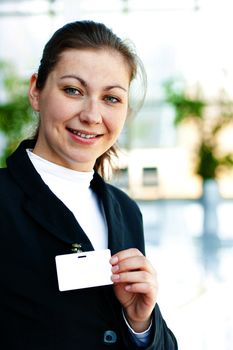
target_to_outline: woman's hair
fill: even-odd
[[[146,89],[146,76],[143,65],[134,50],[132,46],[121,39],[103,24],[92,21],[76,21],[65,25],[56,31],[44,47],[42,58],[39,65],[37,81],[36,85],[39,90],[42,90],[50,73],[51,73],[58,63],[61,55],[66,49],[93,49],[95,50],[108,49],[116,51],[121,54],[128,65],[130,69],[130,84],[138,77],[142,80],[141,88],[140,86],[141,97],[135,105],[141,106],[144,100]],[[104,176],[104,164],[106,159],[111,166],[111,159],[112,155],[116,155],[116,146],[114,145],[98,158],[95,164],[94,169]],[[131,107],[130,102],[128,108],[129,111],[128,115],[133,113],[135,108]],[[36,141],[39,133],[39,125],[33,137]]]

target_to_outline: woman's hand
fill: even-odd
[[[114,283],[114,288],[115,294],[123,307],[125,315],[130,325],[134,330],[136,332],[143,332],[148,328],[151,321],[151,313],[156,303],[158,287],[156,277],[156,273],[152,265],[142,253],[138,249],[130,248],[132,249],[123,250],[112,256],[110,262],[112,265],[112,280]]]

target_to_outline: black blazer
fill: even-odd
[[[0,343],[2,349],[43,350],[72,350],[137,349],[122,318],[121,306],[115,297],[112,286],[108,286],[63,292],[58,290],[55,262],[55,255],[71,253],[71,247],[73,243],[81,243],[84,251],[93,250],[93,246],[71,212],[50,190],[36,171],[26,153],[25,148],[33,148],[33,141],[24,141],[7,161],[7,169],[0,169],[0,235],[1,239],[0,268]],[[141,214],[135,202],[130,199],[126,194],[112,186],[105,183],[99,175],[95,173],[91,186],[97,193],[104,206],[108,228],[108,241],[112,254],[131,247],[136,247],[144,253],[144,243]],[[177,349],[176,341],[173,335],[166,325],[157,305],[154,310],[152,335],[148,350],[170,350]]]

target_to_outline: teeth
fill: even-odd
[[[78,131],[77,135],[82,137],[83,138],[87,138],[88,139],[93,138],[96,136],[94,135],[79,133]]]
[[[86,139],[95,138],[96,136],[97,135],[86,134],[82,133],[79,131],[72,129],[69,130],[73,132],[72,133],[78,136]]]

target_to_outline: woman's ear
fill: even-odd
[[[28,95],[30,103],[33,109],[34,110],[38,112],[39,112],[40,108],[39,107],[39,98],[40,92],[36,86],[37,79],[37,75],[38,74],[34,73],[31,78],[30,81]]]

